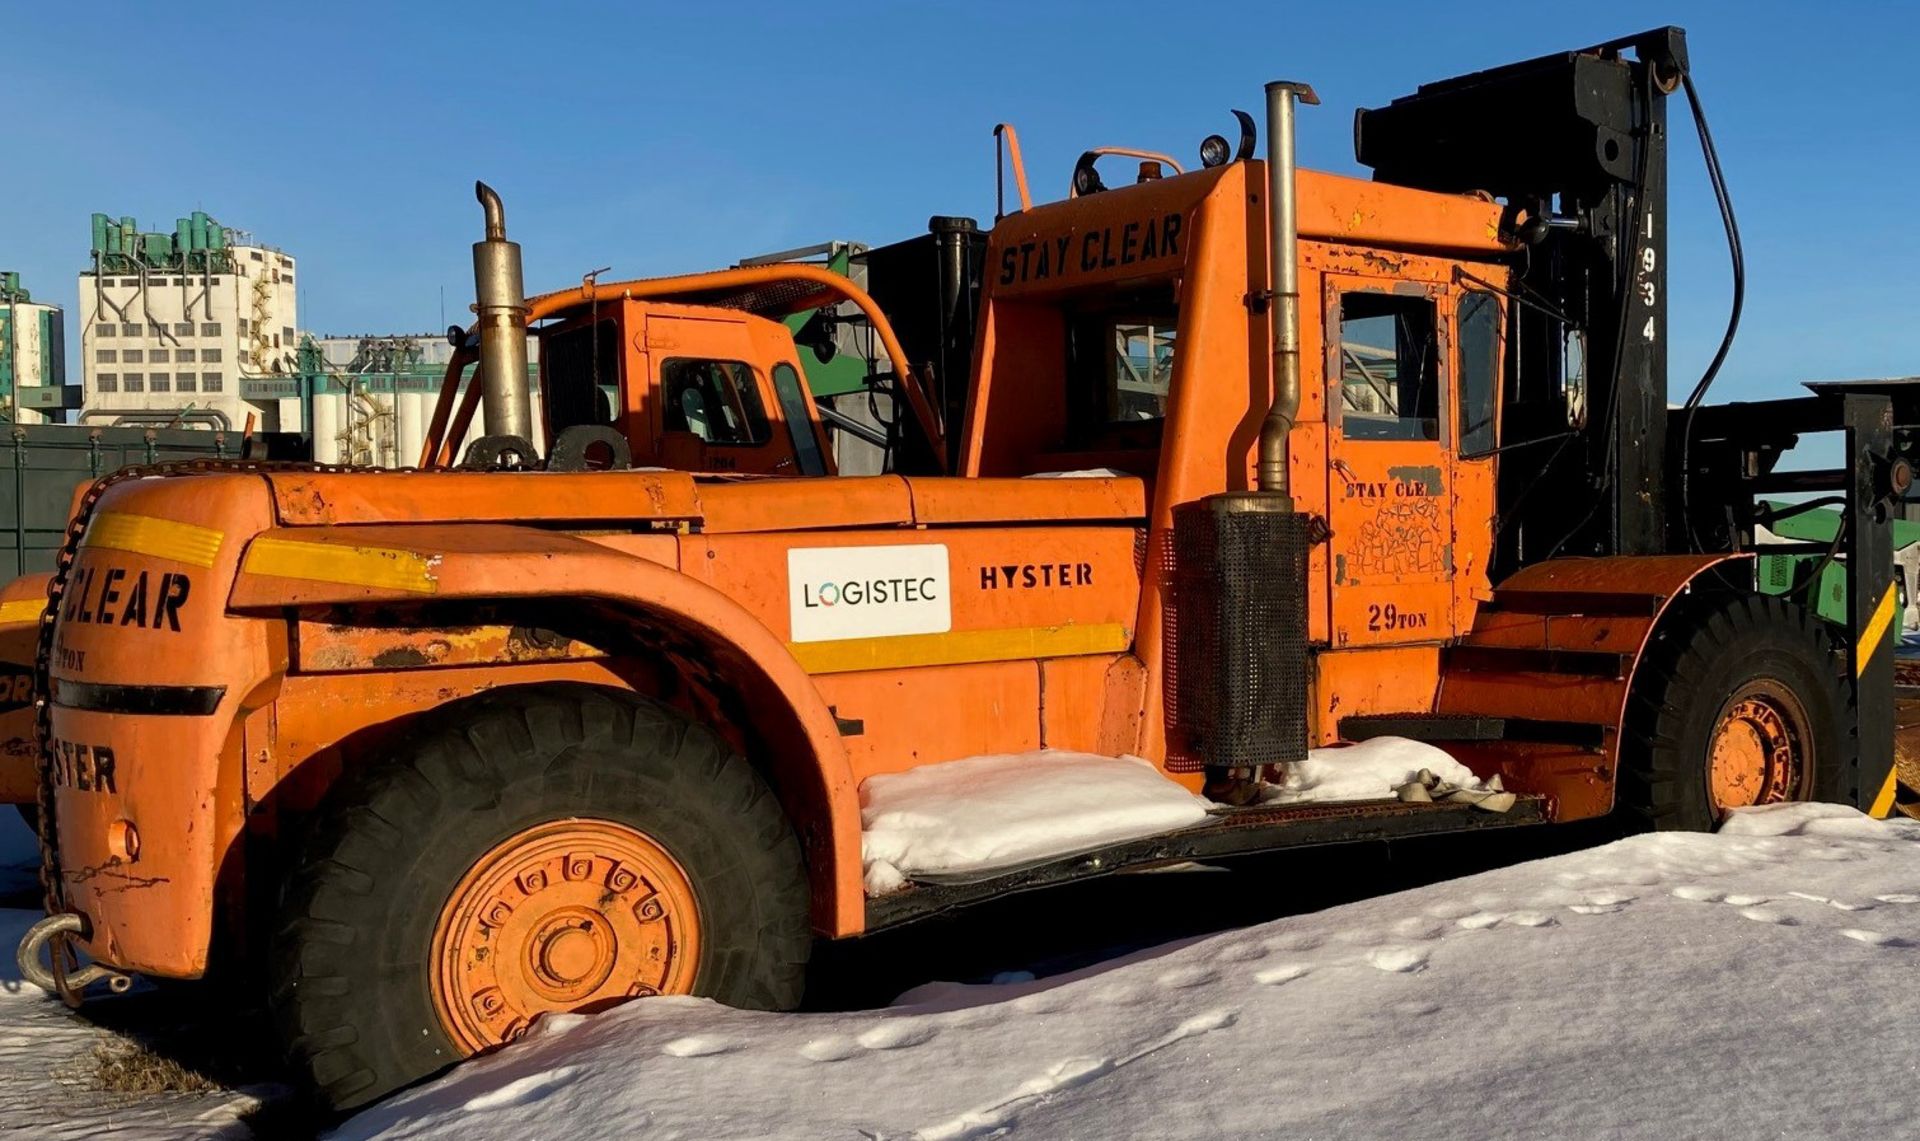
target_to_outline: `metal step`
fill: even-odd
[[[1356,742],[1382,737],[1398,737],[1421,741],[1483,741],[1504,739],[1507,735],[1506,718],[1459,714],[1402,713],[1398,714],[1368,714],[1343,717],[1338,724],[1341,739]]]
[[[1444,746],[1449,743],[1510,741],[1563,743],[1595,748],[1601,743],[1602,727],[1590,724],[1471,714],[1400,713],[1355,715],[1342,718],[1339,724],[1341,739],[1354,742],[1383,737],[1400,737]]]

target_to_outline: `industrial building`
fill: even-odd
[[[59,410],[78,405],[78,393],[65,384],[64,315],[58,306],[34,301],[16,272],[0,271],[0,415],[15,423],[38,423],[59,418]]]
[[[296,261],[292,256],[198,212],[177,220],[173,231],[142,232],[133,218],[93,215],[89,267],[79,275],[84,422],[302,433],[310,438],[312,457],[319,462],[403,466],[415,463],[452,346],[439,334],[308,336],[298,332]]]
[[[297,291],[294,258],[197,212],[177,220],[172,231],[142,232],[133,218],[92,215],[90,263],[78,279],[84,422],[169,424],[241,429],[250,423],[262,431],[300,431],[302,404],[256,382],[290,375],[296,368]]]
[[[304,421],[311,424],[312,452],[315,461],[395,467],[417,464],[434,403],[453,349],[446,337],[433,334],[323,336],[303,338],[296,356],[297,374],[283,380],[255,382],[300,402],[308,411]],[[536,435],[541,430],[537,342],[530,346],[530,372]]]

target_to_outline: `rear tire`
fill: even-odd
[[[1658,829],[1708,831],[1718,826],[1732,807],[1789,799],[1855,803],[1859,749],[1853,687],[1842,656],[1824,625],[1806,609],[1775,596],[1746,594],[1701,599],[1664,619],[1635,674],[1621,750],[1620,803],[1633,821]]]
[[[429,715],[385,758],[341,779],[322,806],[285,887],[270,955],[272,1008],[281,1041],[322,1102],[336,1111],[356,1108],[521,1031],[532,1017],[554,1010],[602,1008],[631,994],[693,993],[745,1008],[781,1009],[799,1003],[810,944],[807,882],[795,833],[762,778],[715,734],[650,698],[584,686],[542,685],[488,693]]]

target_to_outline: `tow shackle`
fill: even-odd
[[[83,915],[70,912],[44,918],[31,926],[17,949],[16,963],[24,979],[59,997],[71,1007],[77,1007],[86,988],[103,979],[114,994],[125,993],[132,985],[132,976],[98,964],[90,964],[82,968],[70,969],[69,964],[78,964],[71,942],[76,938],[86,938],[88,923]]]

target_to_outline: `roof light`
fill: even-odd
[[[1094,152],[1087,152],[1081,156],[1073,173],[1073,186],[1076,194],[1083,196],[1099,192],[1106,189],[1094,165],[1099,155]]]

